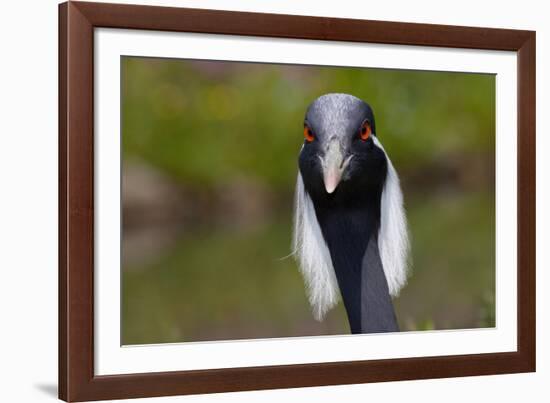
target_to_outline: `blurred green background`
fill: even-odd
[[[134,344],[349,333],[342,303],[320,323],[313,320],[300,273],[292,257],[284,259],[290,252],[293,193],[297,170],[297,158],[303,139],[303,118],[307,105],[321,94],[342,91],[364,99],[374,108],[378,135],[401,177],[412,240],[413,267],[408,284],[394,301],[401,330],[455,329],[495,326],[495,196],[494,192],[495,130],[495,76],[481,74],[262,64],[125,57],[121,58],[122,98],[123,190],[122,344]]]

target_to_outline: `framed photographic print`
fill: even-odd
[[[59,398],[68,401],[79,401],[525,372],[535,371],[535,32],[526,31],[68,1],[59,7]]]

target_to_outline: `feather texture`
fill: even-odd
[[[401,289],[406,283],[408,277],[410,244],[407,223],[403,201],[403,197],[398,176],[396,171],[381,143],[376,136],[373,136],[373,140],[376,145],[383,150],[386,156],[387,164],[387,175],[381,197],[381,220],[378,238],[378,244],[380,256],[388,285],[390,295],[394,297],[398,295]]]
[[[322,320],[327,311],[338,303],[340,294],[337,280],[329,250],[320,228],[312,201],[306,190],[300,173],[298,173],[295,197],[294,230],[292,249],[305,281],[308,297],[316,320]],[[383,150],[387,161],[387,174],[381,197],[380,226],[378,236],[378,248],[390,295],[394,297],[398,295],[401,289],[406,283],[408,275],[410,243],[402,193],[397,173],[382,145],[375,135],[373,139],[376,146]]]
[[[300,173],[298,173],[295,198],[294,232],[292,249],[305,281],[308,297],[316,320],[322,320],[327,311],[337,304],[339,299],[339,292],[338,285],[329,250],[320,228],[312,201],[304,187],[303,180]]]

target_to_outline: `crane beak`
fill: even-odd
[[[351,155],[345,158],[338,140],[332,139],[327,146],[326,151],[323,157],[319,156],[322,165],[324,185],[327,193],[330,194],[334,192],[342,178],[343,173],[354,155]]]

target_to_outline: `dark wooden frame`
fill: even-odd
[[[78,401],[313,386],[493,374],[528,372],[535,370],[535,32],[526,31],[312,17],[159,7],[70,2],[59,5],[59,398],[69,401]],[[518,56],[518,167],[518,306],[517,317],[518,352],[513,352],[294,365],[99,376],[94,375],[94,289],[94,199],[93,84],[94,46],[93,32],[95,27],[102,27],[310,39],[516,51]]]

